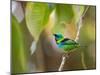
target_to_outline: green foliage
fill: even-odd
[[[27,26],[30,32],[35,39],[36,40],[38,40],[40,34],[45,27],[48,21],[51,9],[49,10],[48,4],[46,3],[38,3],[28,2],[26,6],[26,10],[25,15],[26,19],[25,17],[27,25]]]
[[[66,23],[68,23],[72,21],[74,16],[73,10],[72,9],[72,5],[60,4],[56,4],[56,21],[55,25],[53,29],[54,33],[61,32],[59,33],[64,33],[66,29]]]
[[[82,15],[83,15],[85,8],[85,6],[73,5],[72,6],[72,7],[74,15],[74,22],[77,23]]]
[[[51,48],[51,45],[48,48],[48,45],[50,43],[46,43],[47,42],[52,41],[52,38],[48,36],[53,33],[60,33],[64,35],[64,37],[67,37],[67,36],[65,35],[72,36],[74,34],[75,34],[74,37],[75,37],[77,30],[77,26],[76,26],[80,18],[84,12],[85,10],[85,6],[76,5],[60,4],[49,3],[29,2],[25,2],[25,6],[23,8],[25,9],[24,13],[25,13],[24,21],[22,23],[18,23],[15,17],[13,15],[12,18],[12,64],[11,62],[12,68],[12,72],[15,73],[24,73],[28,71],[28,63],[26,63],[30,60],[27,60],[28,54],[27,50],[25,49],[30,49],[28,48],[26,48],[25,43],[29,43],[27,45],[30,47],[33,39],[33,37],[36,43],[37,43],[38,40],[42,41],[41,43],[46,45],[42,45],[41,49],[41,51],[43,47],[44,52],[46,48],[46,52],[47,50],[49,55],[50,52],[48,51],[52,51],[55,50]],[[90,12],[89,12],[88,16],[85,17],[84,20],[87,23],[83,24],[82,30],[80,34],[80,42],[83,43],[89,43],[87,44],[83,44],[83,46],[86,45],[90,44],[90,43],[95,41],[95,23],[93,23],[91,22],[90,18],[88,18],[89,15],[93,10]],[[67,49],[76,48],[74,44],[74,47],[73,45],[69,46],[64,45],[60,48],[63,48],[66,53],[67,51]],[[22,25],[23,29],[22,30],[20,24],[25,25],[26,25],[25,27],[27,31],[26,31]],[[74,58],[74,53],[72,56],[75,60],[79,58],[81,56],[75,57]],[[44,38],[46,39],[42,38],[41,39],[40,34],[43,33],[43,35],[41,36],[46,37]],[[73,41],[69,40],[71,41],[65,41],[68,43],[72,43]],[[76,63],[72,62],[70,63],[75,64],[76,67],[74,68],[76,69],[77,66]],[[24,38],[24,40],[23,37],[28,37],[28,40]],[[39,54],[37,50],[37,55],[40,54],[40,56],[42,52],[40,53]],[[51,59],[48,59],[48,61],[52,62]],[[50,44],[53,44],[53,46],[55,46],[54,43],[51,43]],[[84,51],[88,51],[87,48]],[[87,58],[86,54],[87,52],[84,54]],[[28,35],[30,35],[31,33],[32,37]],[[67,38],[74,39],[69,37]],[[94,16],[94,14],[92,13],[93,15],[91,16]],[[92,17],[93,21],[94,22],[94,20]],[[73,67],[72,65],[71,70]],[[69,30],[69,32],[66,31]],[[38,60],[37,57],[36,60]],[[91,49],[91,44],[90,47]],[[55,53],[50,53],[53,54]],[[80,63],[80,58],[79,61]],[[22,4],[24,4],[23,2]],[[28,27],[28,31],[27,29]],[[27,32],[27,34],[25,33]],[[31,37],[31,39],[29,38]],[[39,36],[40,38],[39,40]],[[37,46],[36,48],[38,48]],[[57,55],[59,55],[58,53]],[[88,53],[87,55],[89,55]],[[44,30],[44,33],[43,32]],[[78,45],[77,46],[78,48]],[[91,56],[91,53],[90,54]],[[56,58],[56,55],[55,56]],[[79,63],[78,64],[79,66]]]
[[[56,4],[56,12],[57,18],[57,22],[65,21],[66,22],[70,22],[72,19],[74,15],[73,14],[72,5],[60,4]]]
[[[21,30],[20,25],[14,16],[12,16],[12,62],[11,63],[12,67],[12,71],[11,69],[12,73],[23,73],[27,72],[27,55],[26,57],[27,53],[27,50],[25,50],[24,42],[23,37],[22,31]]]
[[[74,22],[74,23],[78,21],[84,10],[84,6],[66,5],[68,4],[55,4],[51,3],[53,4],[43,3],[38,3],[28,2],[26,6],[25,18],[26,20],[27,26],[30,32],[36,41],[37,41],[41,33],[45,28],[48,29],[49,29],[49,26],[52,25],[53,31],[51,32],[56,33],[58,33],[59,32],[64,34],[64,32],[66,32],[67,27],[66,29],[67,24]],[[55,23],[53,26],[52,23],[53,25],[52,21],[54,20],[51,20],[51,23],[48,27],[47,24],[49,22],[50,14],[51,16],[51,11],[52,11],[55,10],[55,17],[56,15],[55,20],[56,18]],[[78,13],[81,15],[76,14]],[[78,9],[79,7],[79,11]]]
[[[76,25],[79,20],[79,19],[82,15],[84,11],[84,7],[86,6],[69,5],[63,4],[56,4],[56,22],[54,27],[53,30],[54,33],[58,33],[59,32],[64,34],[65,35],[67,31],[69,34],[69,31],[72,36],[74,35],[74,38],[76,33],[75,27],[76,29]],[[68,34],[67,36],[69,36]]]

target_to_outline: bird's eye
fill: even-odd
[[[58,38],[59,36],[57,34],[53,34],[54,36]]]

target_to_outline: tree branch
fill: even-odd
[[[80,16],[78,23],[78,28],[75,40],[77,42],[79,39],[80,30],[82,26],[82,19],[85,15],[89,7],[89,5],[84,12],[82,16]],[[67,53],[62,56],[62,60],[59,68],[58,71],[62,71],[66,60],[67,57],[68,59],[68,53]],[[86,69],[85,60],[84,62],[84,57],[83,53],[81,54],[82,58],[82,64],[84,67],[84,69]],[[80,11],[80,7],[79,10],[77,11]],[[79,13],[79,15],[80,15],[80,14]]]
[[[64,64],[66,60],[67,57],[68,59],[68,54],[64,54],[62,57],[62,61],[58,70],[58,71],[62,71],[62,70],[64,66]]]

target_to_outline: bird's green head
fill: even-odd
[[[56,33],[58,34],[53,34],[55,38],[56,41],[63,39],[65,37],[60,33]]]

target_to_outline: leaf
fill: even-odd
[[[26,12],[25,13],[27,26],[30,32],[36,41],[37,40],[38,40],[40,33],[42,32],[46,25],[47,24],[50,12],[51,8],[49,11],[49,7],[47,3],[40,3],[36,2],[38,3],[28,2],[26,6]]]
[[[56,20],[57,18],[55,26],[53,29],[53,32],[56,33],[60,33],[65,34],[66,32],[67,27],[66,26],[72,22],[74,15],[72,8],[72,5],[62,4],[57,4],[56,7]]]
[[[84,6],[73,5],[65,4],[57,4],[56,7],[56,18],[57,20],[54,28],[53,29],[53,33],[61,33],[65,35],[63,36],[67,36],[66,37],[74,39],[76,35],[77,31],[77,27],[76,24],[79,20],[80,16],[83,14],[84,10]],[[79,11],[78,9],[79,7]]]
[[[63,4],[57,4],[56,7],[57,20],[58,22],[61,21],[66,21],[64,22],[68,21],[67,22],[69,21],[69,23],[72,19],[74,15],[73,13],[72,6],[73,5]]]
[[[20,25],[14,16],[12,16],[12,26],[11,24],[12,28],[12,61],[11,59],[12,63],[11,61],[12,69],[11,68],[12,73],[25,73],[27,70],[27,59],[26,54],[27,56],[27,51],[25,49],[23,37],[22,32],[20,28]]]
[[[82,15],[84,11],[85,7],[86,6],[76,5],[72,5],[72,7],[74,14],[74,19],[75,23],[77,23]]]

